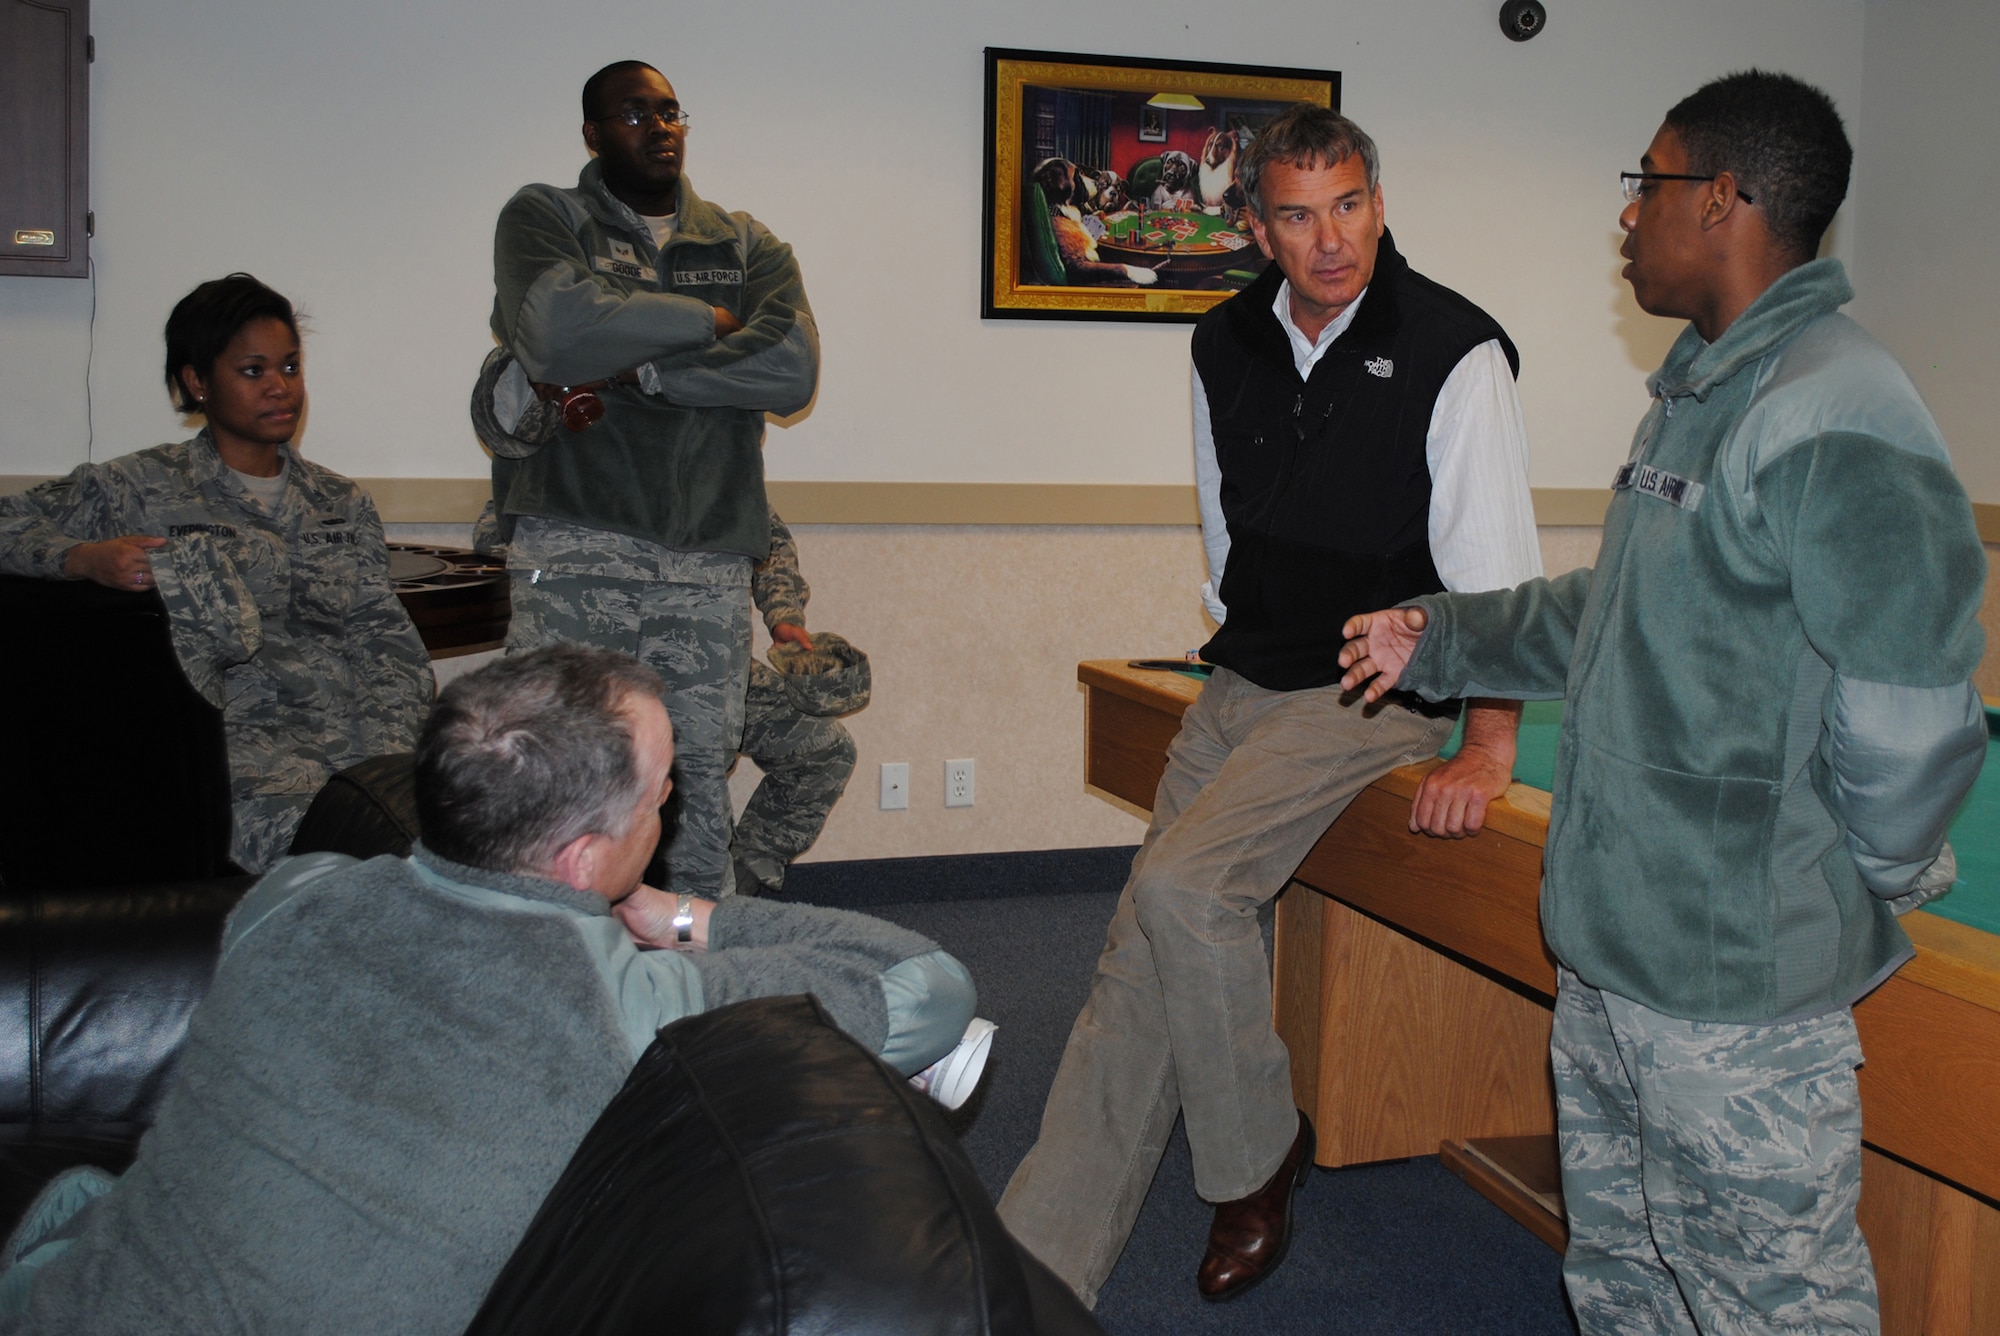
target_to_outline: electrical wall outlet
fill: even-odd
[[[967,758],[944,761],[944,771],[945,807],[968,807],[974,804],[975,761]]]
[[[909,806],[909,764],[905,762],[882,763],[880,770],[880,793],[879,806],[881,810],[907,810]]]

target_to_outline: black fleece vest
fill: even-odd
[[[1302,381],[1289,342],[1272,309],[1283,276],[1274,263],[1247,289],[1204,314],[1193,335],[1193,358],[1207,397],[1221,478],[1221,501],[1231,543],[1219,596],[1228,609],[1227,621],[1203,650],[1203,656],[1268,689],[1288,692],[1337,682],[1341,626],[1349,617],[1442,589],[1427,542],[1431,489],[1425,443],[1436,399],[1453,369],[1476,346],[1497,338],[1518,375],[1518,353],[1497,322],[1464,298],[1411,270],[1386,231],[1380,241],[1374,274],[1356,318]]]

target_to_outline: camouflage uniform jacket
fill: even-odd
[[[611,385],[600,391],[606,414],[583,433],[563,432],[528,457],[493,461],[494,493],[505,537],[520,516],[536,516],[636,538],[674,550],[728,553],[761,560],[770,547],[761,450],[766,412],[794,413],[811,401],[818,373],[818,335],[791,249],[745,213],[725,213],[699,198],[684,178],[679,187],[676,232],[657,250],[649,226],[604,187],[599,163],[587,163],[574,190],[534,184],[520,190],[502,211],[496,230],[493,332],[535,383],[583,384],[638,369],[641,387]],[[717,340],[713,307],[727,309],[744,328]]]
[[[1969,681],[1984,644],[1977,618],[1986,563],[1970,507],[1934,422],[1902,367],[1839,308],[1853,296],[1839,261],[1825,258],[1783,274],[1710,345],[1690,325],[1649,383],[1655,399],[1617,476],[1596,567],[1491,593],[1425,596],[1431,621],[1401,681],[1426,696],[1565,697],[1539,912],[1550,949],[1586,983],[1679,1019],[1762,1025],[1813,1016],[1853,1003],[1913,953],[1894,913],[1927,893],[1951,817],[1984,760],[1986,736],[1979,697]]]
[[[388,582],[386,549],[375,505],[355,483],[283,448],[287,482],[275,513],[266,513],[248,494],[203,435],[92,465],[0,502],[0,572],[61,579],[66,552],[80,543],[135,533],[169,539],[150,555],[178,659],[191,684],[223,712],[239,820],[232,856],[248,869],[266,866],[285,850],[259,848],[245,820],[247,795],[286,795],[300,813],[332,770],[379,754],[412,749],[434,692],[429,655]]]

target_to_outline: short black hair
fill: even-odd
[[[215,362],[238,332],[247,324],[260,319],[277,319],[298,338],[298,318],[291,301],[247,273],[237,272],[200,285],[174,306],[165,327],[166,356],[165,379],[176,406],[184,415],[200,412],[200,405],[181,381],[180,370],[190,367],[204,380],[211,378]]]
[[[1827,93],[1790,75],[1751,69],[1713,80],[1672,108],[1665,119],[1688,153],[1688,173],[1709,176],[1728,170],[1763,213],[1774,240],[1800,260],[1812,258],[1848,191],[1853,152],[1838,111]]]
[[[606,118],[611,112],[600,109],[604,84],[617,75],[637,70],[649,70],[657,74],[661,72],[648,63],[636,60],[622,60],[608,65],[597,71],[586,82],[581,93],[581,107],[585,122],[593,122]]]
[[[1371,192],[1379,181],[1379,154],[1373,139],[1350,119],[1322,105],[1300,102],[1286,108],[1259,129],[1242,155],[1237,168],[1238,181],[1254,213],[1262,217],[1261,183],[1264,172],[1273,163],[1282,162],[1304,170],[1330,168],[1356,154],[1360,156]]]
[[[659,676],[629,656],[610,650],[573,645],[560,645],[506,657],[453,682],[441,693],[420,735],[416,753],[415,794],[423,843],[442,857],[469,866],[504,872],[539,873],[561,848],[583,834],[623,835],[647,777],[641,773],[626,702],[632,695],[664,695]]]

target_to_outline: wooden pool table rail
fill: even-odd
[[[1481,836],[1456,842],[1409,832],[1409,801],[1430,763],[1395,770],[1360,795],[1305,860],[1278,907],[1274,976],[1276,1023],[1293,1054],[1295,1092],[1320,1126],[1320,1163],[1329,1166],[1436,1152],[1441,1142],[1552,1135],[1554,1119],[1546,1053],[1556,969],[1540,935],[1537,904],[1550,794],[1516,783],[1492,808]],[[2000,1331],[2000,938],[1919,910],[1903,920],[1918,955],[1855,1009],[1867,1056],[1861,1077],[1868,1154],[1863,1212],[1883,1289],[1885,1331]],[[1088,661],[1077,672],[1086,692],[1086,782],[1140,808],[1149,807],[1182,713],[1201,688],[1187,676],[1127,668],[1125,661]]]

